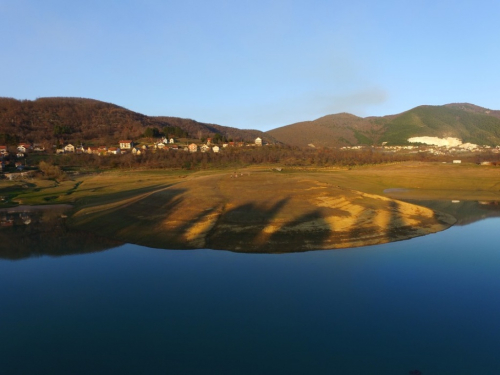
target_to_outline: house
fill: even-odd
[[[90,146],[87,149],[87,153],[90,154],[99,154],[99,149],[98,147]]]
[[[180,150],[178,149],[180,148],[176,145],[172,145],[171,147],[170,145],[170,149],[176,151]]]
[[[461,160],[453,160],[453,164],[460,164],[461,162]]]
[[[7,154],[8,153],[7,146],[0,146],[0,154],[3,155]]]
[[[108,153],[111,154],[117,155],[121,153],[121,152],[120,148],[115,147],[111,147],[108,149]]]
[[[85,147],[84,149],[83,145],[79,145],[81,146],[75,148],[75,152],[79,154],[84,153],[85,153]]]
[[[65,150],[64,152],[64,148],[59,148],[57,149],[56,150],[56,154],[64,154]]]
[[[142,155],[145,151],[146,150],[141,150],[141,149],[137,147],[133,147],[131,151],[134,155],[138,156]]]
[[[75,148],[74,145],[70,144],[66,144],[68,145],[64,146],[64,150],[65,152],[69,152],[73,153],[75,152]]]
[[[223,148],[224,148],[228,147],[228,143],[223,143]]]
[[[259,137],[258,136],[255,140],[255,145],[260,146],[262,146],[262,139]]]
[[[207,143],[205,144],[210,145],[212,144],[212,138],[207,138]]]
[[[198,150],[198,146],[195,144],[193,143],[189,145],[188,148],[189,152],[197,152]]]
[[[120,147],[119,145],[120,149],[132,149],[134,146],[134,142],[131,140],[121,140],[119,141]]]
[[[21,152],[18,152],[16,155],[17,158],[24,158],[25,156],[25,154]]]
[[[207,145],[205,144],[201,146],[200,147],[201,152],[206,152],[210,150],[210,147]]]
[[[41,152],[45,151],[45,149],[43,145],[35,143],[33,147],[33,151],[37,152]]]
[[[166,146],[165,143],[159,143],[155,145],[155,148],[163,150],[163,148],[164,150]]]
[[[30,151],[31,147],[30,145],[25,143],[22,143],[18,145],[17,149],[19,152],[26,153],[29,149]]]
[[[212,150],[214,153],[218,153],[220,150],[219,146],[215,145],[213,148],[212,146]]]
[[[170,144],[176,143],[175,142],[174,138],[170,138],[169,141]]]

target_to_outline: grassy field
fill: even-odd
[[[486,166],[421,163],[402,163],[398,164],[333,170],[284,170],[280,172],[264,167],[243,169],[238,171],[215,171],[195,172],[158,170],[134,171],[116,171],[87,175],[76,175],[67,181],[35,180],[24,182],[0,181],[0,195],[6,198],[5,205],[20,204],[47,204],[68,203],[74,206],[68,223],[78,229],[92,232],[122,241],[163,248],[196,248],[207,247],[243,251],[284,252],[359,246],[399,240],[442,230],[453,224],[455,218],[394,199],[429,199],[500,200],[500,169]],[[391,189],[389,196],[383,194],[386,189]]]

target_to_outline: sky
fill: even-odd
[[[420,105],[440,105],[456,102],[467,102],[491,109],[500,109],[500,50],[500,1],[378,0],[322,1],[248,0],[178,0],[0,0],[0,96],[33,100],[40,97],[83,97],[109,102],[149,116],[173,116],[240,128],[266,130],[339,112],[347,112],[363,117],[396,114]]]

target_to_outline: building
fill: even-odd
[[[30,145],[25,143],[22,143],[18,145],[17,149],[19,152],[26,153],[29,149],[30,151],[31,147]]]
[[[193,143],[189,145],[188,148],[189,152],[197,152],[198,150],[198,146],[195,144]]]
[[[32,149],[36,152],[41,152],[45,151],[45,149],[43,145],[35,143],[34,145],[34,149]]]
[[[255,145],[260,146],[262,146],[262,139],[259,137],[258,136],[255,140]]]
[[[124,150],[131,149],[134,147],[134,142],[131,140],[121,140],[119,141],[120,147],[120,149],[126,149]]]
[[[66,144],[68,145],[64,146],[64,150],[65,152],[69,152],[74,153],[75,151],[75,146],[71,144]]]

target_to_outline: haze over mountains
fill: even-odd
[[[147,127],[153,127],[176,136],[188,136],[192,138],[201,138],[219,134],[235,140],[252,141],[257,137],[263,138],[265,142],[274,143],[276,142],[296,146],[335,147],[361,145],[379,145],[385,142],[390,145],[401,145],[408,144],[408,139],[414,137],[458,138],[465,143],[494,146],[500,145],[500,111],[491,110],[467,103],[438,106],[420,106],[399,114],[380,117],[369,117],[363,118],[347,113],[328,115],[312,121],[301,122],[281,127],[265,132],[257,130],[244,130],[232,127],[204,123],[193,120],[166,116],[156,117],[143,115],[112,104],[91,99],[71,98],[42,98],[32,101],[7,98],[0,98],[0,143],[31,142],[115,142],[119,139],[129,138],[136,139],[142,135]]]

